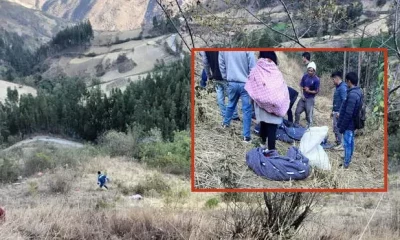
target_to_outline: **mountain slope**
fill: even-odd
[[[152,18],[156,12],[160,13],[160,10],[157,5],[156,0],[72,0],[65,0],[61,1],[51,0],[7,0],[34,9],[39,10],[58,17],[74,21],[78,21],[89,18],[95,30],[122,31],[141,28],[143,23],[152,25]],[[193,0],[181,0],[177,1],[184,6],[189,3],[194,2]]]
[[[54,17],[40,11],[24,7],[18,4],[5,1],[0,1],[0,27],[8,31],[17,33],[24,38],[25,42],[29,47],[36,48],[42,43],[50,40],[52,36],[68,25],[68,21]]]

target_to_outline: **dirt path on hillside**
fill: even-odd
[[[30,139],[24,140],[17,143],[3,150],[4,151],[8,151],[14,149],[14,148],[29,144],[29,143],[38,142],[43,142],[54,143],[59,144],[66,147],[80,148],[84,146],[84,145],[80,143],[67,140],[59,138],[52,137],[48,136],[37,136]]]

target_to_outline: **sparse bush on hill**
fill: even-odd
[[[144,144],[141,146],[140,153],[138,157],[140,161],[147,164],[148,166],[160,169],[163,172],[175,174],[179,174],[190,175],[190,136],[186,130],[182,132],[176,132],[174,137],[174,141],[170,142],[160,142]]]
[[[122,54],[118,55],[116,62],[118,64],[125,62],[129,60],[126,56],[126,54]]]
[[[38,151],[39,152],[34,153],[31,157],[25,160],[24,167],[24,175],[26,176],[30,176],[40,171],[43,171],[47,169],[51,169],[55,167],[55,162],[53,158],[47,153]]]
[[[90,158],[97,155],[99,151],[92,147],[88,146],[78,149],[69,149],[57,148],[50,145],[42,145],[34,145],[35,149],[31,151],[23,151],[18,147],[3,154],[5,155],[0,157],[0,182],[15,182],[19,176],[23,176],[28,177],[34,175],[39,172],[49,170],[51,171],[57,168],[72,169],[77,169],[77,167],[84,163]]]
[[[142,179],[137,185],[133,187],[133,193],[136,194],[147,195],[148,192],[153,190],[160,194],[162,194],[171,190],[170,186],[165,180],[162,176],[161,174],[152,174],[154,175],[149,175],[144,178],[146,179]]]
[[[96,77],[100,77],[104,75],[105,73],[105,71],[102,63],[100,62],[97,66],[96,64],[95,70],[96,68]]]
[[[65,170],[61,170],[52,175],[48,180],[47,184],[50,192],[55,193],[59,193],[64,194],[68,193],[71,189],[72,181],[77,179],[76,178],[76,177],[72,171]]]
[[[216,198],[211,198],[207,200],[205,204],[206,209],[207,208],[212,209],[218,206],[219,202],[220,201]]]
[[[131,59],[127,58],[125,52],[124,54],[120,54],[117,59],[116,62],[119,74],[120,73],[124,73],[133,69],[133,68],[138,65]]]
[[[129,130],[128,133],[124,133],[113,130],[107,132],[101,137],[100,142],[101,146],[104,147],[111,157],[120,156],[124,156],[133,157],[137,156],[139,149],[139,141],[143,134],[142,130],[140,126],[136,126]]]
[[[167,207],[177,208],[185,204],[186,203],[189,196],[190,191],[189,190],[184,188],[180,188],[176,189],[177,188],[171,188],[170,190],[166,191],[163,192],[163,201]]]
[[[6,157],[5,158],[1,157],[0,158],[0,182],[15,182],[20,174],[20,169],[15,162],[15,161],[10,159]]]

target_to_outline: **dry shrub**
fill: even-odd
[[[211,234],[215,228],[205,219],[192,212],[172,213],[168,211],[149,209],[125,209],[122,211],[117,211],[110,209],[90,210],[86,209],[70,208],[59,202],[59,203],[47,205],[45,204],[33,209],[17,209],[10,211],[9,217],[9,221],[0,226],[0,239],[91,239],[95,240],[100,239],[211,239]]]
[[[152,190],[157,192],[161,194],[170,191],[171,189],[170,185],[164,179],[161,174],[152,174],[154,175],[149,175],[144,178],[146,179],[141,180],[137,185],[132,188],[132,192],[136,194],[143,194],[147,195],[148,192]]]
[[[64,194],[68,193],[71,189],[72,185],[72,181],[75,180],[77,176],[71,171],[65,170],[58,170],[52,177],[51,175],[47,181],[47,184],[50,192],[55,193],[59,193]]]
[[[125,156],[132,157],[136,154],[139,148],[139,137],[137,133],[136,129],[132,130],[129,130],[128,133],[124,133],[111,130],[107,132],[101,137],[100,142],[102,147],[109,153],[111,157],[121,156]]]
[[[235,201],[227,205],[227,209],[226,214],[222,220],[228,232],[223,235],[235,239],[241,239],[245,238],[258,239],[272,239],[278,237],[285,239],[293,237],[305,221],[316,201],[315,194],[301,193],[264,193],[262,199],[260,195],[249,194],[247,198],[252,200],[243,203]]]

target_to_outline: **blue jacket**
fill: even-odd
[[[361,89],[357,86],[347,90],[347,96],[340,109],[339,118],[337,124],[340,133],[344,133],[346,131],[344,130],[349,130],[354,131],[355,129],[354,125],[353,118],[356,114],[361,102],[360,103],[362,94]]]
[[[305,98],[313,98],[318,94],[320,86],[320,80],[318,76],[316,75],[315,75],[312,77],[307,74],[305,74],[302,78],[300,86],[303,88],[306,87],[313,91],[317,91],[317,93],[315,94],[308,93],[303,90],[303,94]]]
[[[229,81],[246,83],[249,74],[251,70],[256,64],[256,60],[254,52],[248,52],[238,51],[234,52],[224,51],[220,51],[219,54],[219,66],[221,74],[223,79]]]
[[[347,92],[347,85],[345,82],[341,82],[336,88],[333,98],[333,104],[332,111],[335,112],[339,112],[342,104],[346,98]]]
[[[102,174],[101,173],[98,177],[98,183],[102,185],[106,182],[107,178],[107,176]]]

